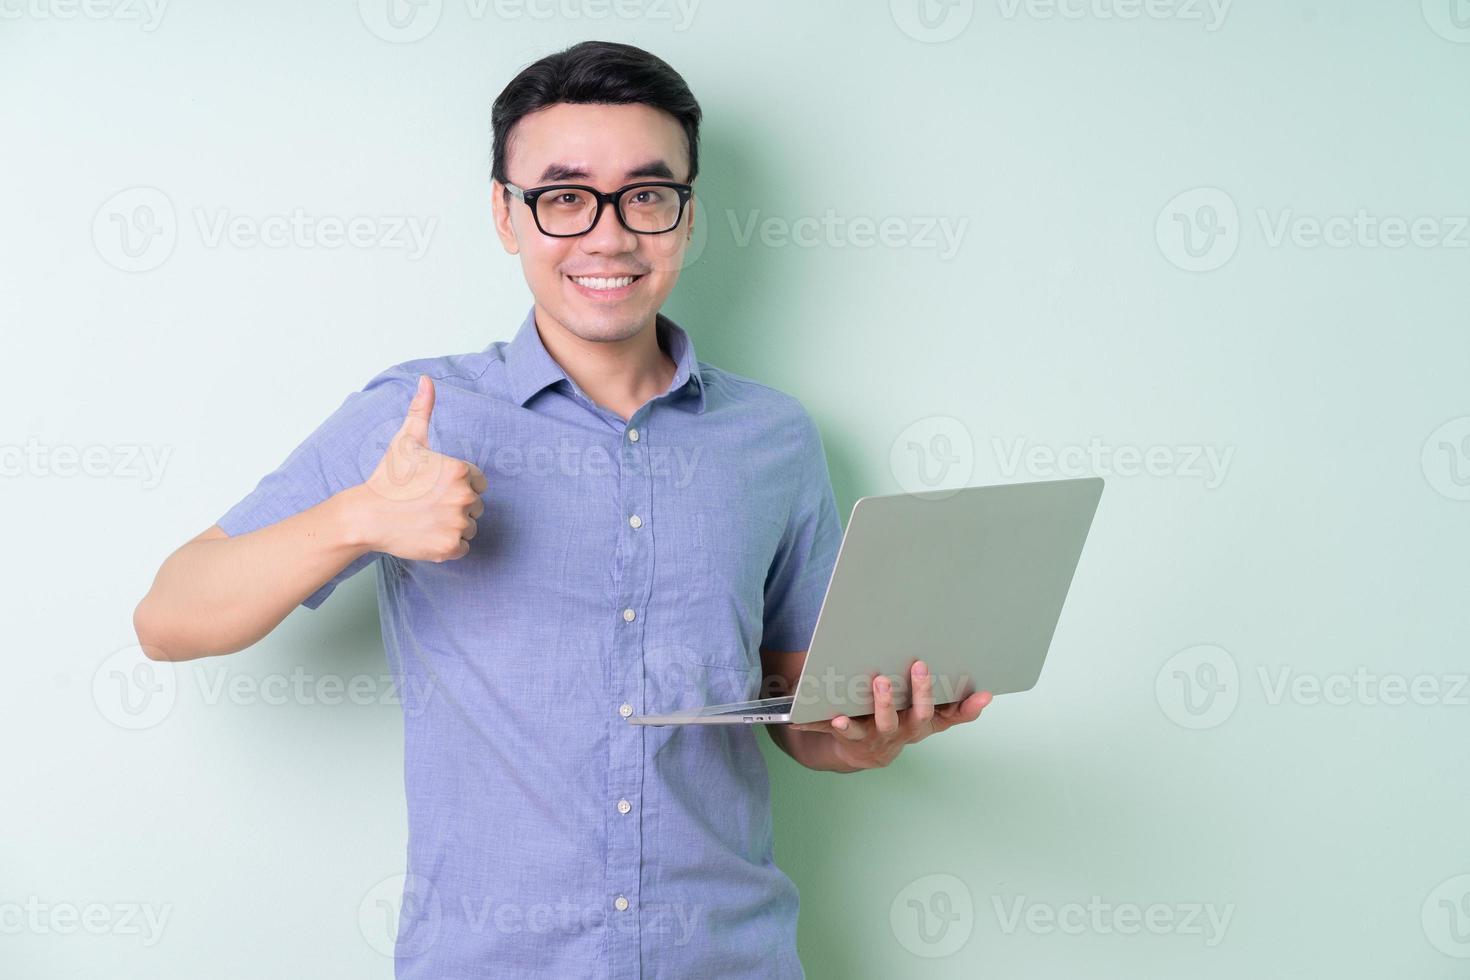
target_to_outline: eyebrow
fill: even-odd
[[[582,164],[553,163],[544,168],[537,183],[568,180],[585,180],[590,178],[590,174]],[[674,179],[674,173],[663,159],[653,159],[626,172],[625,179],[648,178]]]

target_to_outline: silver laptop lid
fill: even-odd
[[[1102,491],[1103,479],[1089,478],[863,497],[855,503],[818,619],[791,715],[792,723],[823,720],[840,713],[871,714],[871,675],[889,673],[899,709],[909,703],[908,667],[914,659],[924,659],[934,677],[936,701],[944,704],[981,689],[999,694],[1030,690],[1038,678]]]

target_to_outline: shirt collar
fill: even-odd
[[[575,391],[576,385],[544,347],[535,323],[535,309],[533,305],[504,352],[510,391],[517,404],[523,406],[535,395],[550,385],[564,378]],[[661,347],[667,351],[676,364],[676,372],[667,393],[685,393],[688,397],[685,401],[697,415],[705,410],[705,380],[701,375],[692,340],[684,329],[669,318],[658,312],[655,323],[656,335]]]

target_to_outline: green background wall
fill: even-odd
[[[138,679],[129,615],[166,553],[210,524],[355,388],[387,364],[508,339],[531,301],[517,266],[493,238],[487,198],[488,105],[515,70],[544,53],[594,36],[644,45],[683,72],[707,113],[698,201],[705,234],[666,311],[690,330],[701,358],[798,395],[821,425],[842,513],[862,494],[1097,472],[1110,480],[1040,685],[997,701],[976,724],[910,750],[891,769],[848,777],[808,772],[770,748],[780,862],[800,885],[802,954],[810,977],[1462,977],[1470,968],[1470,705],[1466,557],[1470,547],[1470,343],[1467,322],[1470,6],[1454,2],[1109,0],[850,3],[538,3],[431,0],[395,29],[382,5],[182,2],[148,10],[102,0],[90,12],[29,0],[1,22],[0,341],[5,623],[5,801],[0,816],[0,973],[17,977],[391,977],[374,898],[391,894],[405,844],[399,711],[385,686],[372,573],[354,578],[318,613],[298,612],[252,651]],[[408,216],[430,230],[425,248],[267,246],[210,237],[221,216],[251,227],[296,209],[316,219]],[[115,223],[145,205],[169,233],[140,255],[121,252]],[[68,454],[99,446],[94,472],[66,474]],[[120,703],[119,682],[152,685],[152,700]],[[98,902],[93,927],[66,921]]]

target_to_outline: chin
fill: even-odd
[[[607,311],[585,311],[577,310],[562,321],[568,331],[585,341],[600,342],[621,341],[637,335],[646,319],[645,314]]]

